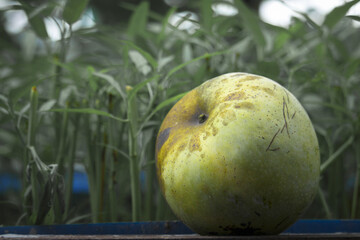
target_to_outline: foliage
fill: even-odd
[[[200,9],[199,21],[189,20],[187,16],[175,26],[168,23],[169,18],[179,10],[172,8],[163,16],[150,10],[149,2],[145,1],[137,6],[124,4],[124,8],[134,11],[127,25],[103,25],[100,20],[92,27],[76,28],[75,23],[90,10],[87,0],[65,1],[51,0],[38,5],[21,0],[0,12],[2,18],[10,10],[25,11],[30,23],[19,35],[8,35],[4,29],[0,29],[7,37],[0,39],[0,83],[0,126],[0,171],[16,173],[22,180],[22,193],[10,192],[0,202],[1,212],[10,205],[17,206],[18,224],[42,224],[87,222],[157,220],[174,218],[162,197],[157,186],[154,153],[154,146],[158,128],[170,107],[188,91],[208,79],[224,73],[238,71],[259,74],[276,80],[296,95],[308,112],[316,130],[321,148],[322,176],[319,194],[304,217],[319,218],[359,218],[360,151],[358,147],[360,142],[359,116],[360,64],[359,29],[353,26],[352,21],[359,21],[358,16],[346,16],[347,10],[359,1],[355,0],[335,9],[326,16],[322,25],[316,24],[305,12],[293,19],[288,29],[264,23],[241,0],[234,3],[240,14],[229,16],[215,15],[208,0],[193,1],[191,7]],[[75,166],[84,166],[88,177],[90,198],[72,195],[72,183]],[[61,38],[58,42],[50,39],[44,23],[51,18],[61,30]],[[182,30],[179,25],[186,21],[191,21],[195,27],[194,31]],[[17,222],[3,222],[10,225]]]

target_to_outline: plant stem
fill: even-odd
[[[356,217],[357,207],[359,194],[360,176],[360,151],[358,147],[358,143],[357,141],[354,145],[356,156],[356,172],[354,185],[353,194],[352,204],[351,213],[351,219],[355,219]]]
[[[30,107],[28,127],[27,138],[27,156],[25,166],[27,166],[31,169],[30,178],[31,189],[32,199],[32,209],[30,218],[30,222],[33,223],[36,221],[36,216],[39,211],[40,196],[39,191],[37,179],[37,167],[31,153],[29,148],[35,146],[35,135],[37,119],[38,97],[38,93],[36,88],[34,85],[31,90],[30,99]]]
[[[345,149],[351,145],[354,139],[354,136],[350,136],[346,142],[337,149],[337,151],[332,154],[320,167],[320,171],[322,172],[338,157]]]
[[[63,114],[63,116],[60,130],[60,134],[59,145],[57,154],[56,158],[56,162],[58,165],[60,174],[63,174],[64,166],[64,149],[66,141],[68,125],[68,119],[69,119],[67,110]],[[66,109],[68,109],[69,104],[67,101],[66,105]]]
[[[116,151],[112,150],[108,150],[112,152],[111,156],[109,156],[110,160],[109,167],[108,181],[109,201],[109,211],[110,219],[112,222],[116,221],[117,214],[116,207],[116,196],[114,187],[116,184],[116,175],[115,164],[117,159],[117,155]],[[115,124],[114,120],[109,118],[108,121],[108,133],[109,139],[108,139],[110,147],[111,146],[115,146],[114,141],[114,135],[113,135],[115,128]],[[113,108],[114,108],[113,99],[113,95],[109,92],[108,99],[108,112],[112,114],[114,113]]]
[[[130,168],[131,187],[132,207],[132,221],[137,222],[140,216],[141,196],[140,186],[139,179],[139,168],[137,150],[137,137],[138,121],[136,101],[136,96],[128,100],[128,111],[127,113],[129,121],[129,146]],[[131,90],[131,87],[127,89],[128,94]]]
[[[74,172],[75,152],[77,143],[78,127],[78,118],[76,115],[73,134],[71,140],[69,155],[68,167],[67,172],[67,177],[65,187],[65,210],[63,220],[64,221],[67,219],[70,207],[71,201],[71,196],[73,188],[73,176]]]
[[[318,190],[320,199],[325,211],[327,218],[330,219],[332,218],[331,212],[328,205],[326,201],[326,199],[323,192],[321,188],[320,189],[320,186]]]

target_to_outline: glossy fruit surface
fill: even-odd
[[[160,128],[156,145],[157,173],[162,191],[173,212],[193,230],[201,234],[230,234],[234,235],[251,234],[279,234],[297,220],[313,200],[318,188],[320,161],[318,141],[310,119],[298,100],[287,90],[276,82],[261,76],[245,73],[228,73],[207,81],[187,94],[169,111]]]

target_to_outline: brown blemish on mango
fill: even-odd
[[[250,88],[254,90],[261,91],[263,91],[272,96],[274,95],[274,90],[270,88],[266,87],[256,86],[251,86]]]
[[[189,143],[189,146],[190,152],[196,151],[194,150],[200,151],[202,150],[201,145],[200,139],[198,135],[193,135]]]
[[[213,127],[212,130],[212,135],[215,136],[217,135],[218,131],[219,130],[215,127]]]
[[[234,108],[238,109],[242,108],[243,109],[254,109],[255,107],[255,105],[249,102],[240,102],[242,103],[238,103],[234,105]]]
[[[244,92],[242,92],[238,91],[240,92],[235,92],[231,93],[225,97],[223,101],[227,101],[238,100],[243,99],[245,96]]]

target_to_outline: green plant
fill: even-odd
[[[0,205],[2,211],[10,203],[18,207],[19,224],[34,224],[169,219],[174,218],[161,196],[155,179],[154,144],[158,129],[169,108],[188,91],[207,79],[228,72],[238,71],[255,73],[277,80],[297,96],[308,112],[314,124],[321,148],[322,168],[321,190],[306,217],[358,218],[360,156],[357,147],[359,143],[359,77],[360,54],[358,29],[351,22],[360,20],[355,16],[346,16],[347,10],[359,1],[351,1],[329,13],[321,25],[314,23],[306,13],[301,13],[302,18],[294,18],[289,28],[278,27],[265,23],[241,1],[235,1],[234,7],[243,14],[228,17],[214,14],[209,1],[189,1],[189,9],[199,9],[199,21],[190,20],[196,27],[194,33],[179,29],[180,21],[175,27],[167,22],[178,9],[170,7],[164,15],[151,11],[150,3],[145,1],[138,5],[122,4],[122,8],[133,12],[127,24],[121,23],[110,26],[102,23],[100,17],[95,19],[96,24],[90,27],[76,28],[76,21],[96,11],[88,0],[58,1],[53,0],[40,3],[36,1],[18,1],[0,11],[1,20],[12,10],[25,12],[29,20],[27,27],[18,35],[9,34],[4,27],[4,19],[0,25],[0,81],[2,87],[0,91],[0,142],[1,172],[12,172],[22,178],[22,193],[11,192],[3,196]],[[88,177],[90,200],[72,194],[72,180],[74,166],[84,166]],[[50,20],[56,23],[60,32],[60,41],[50,39],[45,23]],[[16,224],[3,220],[3,224]]]

